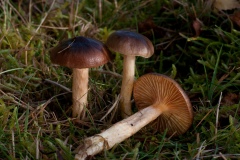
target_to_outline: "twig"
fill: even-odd
[[[37,134],[36,143],[36,159],[38,160],[40,155],[39,150],[39,135],[41,128],[42,127],[40,127]]]
[[[7,2],[10,7],[14,10],[21,19],[23,21],[24,25],[27,25],[27,23],[23,16],[19,13],[15,7],[8,1],[4,1]]]
[[[219,120],[218,122],[219,114],[219,108],[221,103],[222,95],[222,91],[219,98],[219,100],[216,113],[216,121],[215,132],[215,136],[217,136],[217,132],[218,130],[217,127],[218,129],[218,124]]]
[[[49,79],[44,79],[45,82],[55,85],[63,89],[68,92],[72,92],[70,91],[72,90],[56,82]]]
[[[100,22],[101,24],[102,21],[102,0],[98,0],[99,16]]]
[[[47,28],[59,30],[69,30],[69,27],[62,27],[56,26],[58,27],[54,26],[52,26],[40,25],[42,26],[38,25],[34,25],[33,23],[33,26],[38,26],[39,27],[40,26],[42,28]],[[88,22],[85,20],[82,20],[82,19],[76,23],[72,28],[73,29],[77,28],[78,27],[83,24],[82,21],[84,21],[86,23]],[[76,15],[75,17],[77,17]]]
[[[198,152],[196,156],[196,160],[200,160],[200,155],[203,149],[204,151],[205,147],[206,146],[202,146],[205,144],[206,140],[204,141],[203,142],[199,148]]]
[[[14,130],[12,128],[11,132],[12,136],[12,155],[15,159],[15,141]]]
[[[113,105],[112,106],[107,112],[100,120],[101,121],[106,118],[107,115],[112,112],[112,110],[116,107],[119,102],[120,98],[120,95],[118,95]]]
[[[219,153],[220,157],[224,159],[222,160],[227,160],[227,159],[220,151]]]
[[[9,97],[9,100],[16,104],[25,109],[28,109],[32,111],[33,110],[35,109],[18,98],[16,97],[12,94],[8,93],[7,94],[1,90],[0,91],[4,96]],[[19,101],[16,101],[17,100]]]
[[[208,112],[201,120],[196,126],[194,129],[195,130],[202,122],[213,110],[214,109],[210,109]]]
[[[70,92],[65,92],[54,96],[49,99],[44,103],[37,107],[37,109],[32,112],[31,115],[31,116],[35,115],[33,114],[38,111],[39,110],[41,110],[37,113],[36,113],[35,117],[32,118],[28,123],[29,126],[31,122],[32,124],[32,122],[35,118],[36,117],[41,113],[42,113],[49,103],[55,98],[62,95],[67,94]]]
[[[239,159],[240,158],[240,154],[220,154],[222,155],[218,154],[214,154],[216,155],[208,155],[199,157],[202,159],[207,158],[215,158],[213,159],[219,158],[223,156],[226,158]]]
[[[25,68],[14,68],[12,69],[11,69],[0,72],[0,76],[1,75],[5,73],[12,72],[12,71],[21,70]]]
[[[35,36],[38,31],[41,27],[43,23],[46,19],[52,9],[54,5],[56,0],[53,0],[49,9],[45,14],[45,15],[41,21],[40,24],[35,31],[35,32],[30,38],[25,47],[26,49],[30,43]],[[25,52],[25,63],[27,66],[27,52]]]
[[[199,135],[201,134],[197,133],[196,136],[196,141],[198,146],[200,142],[200,136]]]
[[[75,37],[72,42],[65,48],[60,51],[57,52],[60,53],[61,53],[71,47],[74,42],[75,42]]]
[[[33,26],[40,26],[42,28],[46,28],[60,30],[69,30],[69,27],[63,27],[49,26],[41,25],[43,26],[38,25],[34,25],[33,23]],[[76,27],[78,26],[75,26],[72,28]]]
[[[55,125],[59,124],[63,124],[67,122],[75,120],[77,118],[67,118],[69,119],[62,120],[60,121],[56,120],[53,122],[49,122],[47,123]]]
[[[94,69],[96,70],[92,70],[90,71],[98,72],[111,75],[117,77],[118,78],[122,78],[122,75],[114,72],[101,69]]]
[[[116,9],[118,9],[118,4],[117,0],[114,0],[114,4]]]
[[[1,92],[2,90],[11,92],[12,93],[20,93],[18,91],[12,88],[1,83],[0,84],[0,88]]]

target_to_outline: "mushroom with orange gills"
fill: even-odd
[[[193,118],[193,113],[192,106],[188,97],[184,91],[177,82],[167,76],[155,73],[150,73],[140,77],[134,84],[133,94],[136,106],[138,107],[139,111],[134,114],[123,120],[118,122],[111,127],[101,133],[88,138],[83,141],[83,145],[80,146],[78,152],[75,156],[75,160],[84,160],[88,156],[92,156],[104,150],[108,150],[118,143],[120,143],[131,136],[137,132],[142,128],[150,123],[155,122],[158,126],[158,130],[163,133],[166,129],[166,134],[169,136],[177,136],[186,132],[192,124]]]

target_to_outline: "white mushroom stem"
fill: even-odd
[[[135,71],[135,56],[130,56],[124,55],[123,70],[122,84],[121,89],[120,96],[121,96],[120,100],[120,104],[121,114],[122,118],[126,118],[132,114],[131,105],[131,98],[133,87]]]
[[[111,127],[103,132],[94,136],[88,138],[83,141],[83,145],[79,147],[79,151],[75,156],[75,160],[84,160],[87,156],[91,156],[95,155],[104,150],[107,150],[111,148],[115,145],[123,141],[131,136],[137,132],[142,128],[157,118],[162,112],[163,111],[159,108],[167,108],[164,106],[154,106],[152,105],[141,110],[129,117],[115,124]]]
[[[88,84],[88,75],[89,70],[88,68],[80,69],[74,68],[73,70],[73,74],[72,91],[73,105],[73,109],[72,111],[73,117],[76,117],[80,119],[84,119],[86,110],[87,102]]]

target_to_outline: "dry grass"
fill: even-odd
[[[153,132],[152,127],[146,127],[138,133],[112,149],[93,158],[100,159],[220,159],[240,159],[240,122],[239,96],[240,80],[239,37],[240,33],[239,28],[229,17],[233,11],[221,13],[214,13],[205,1],[197,0],[185,1],[169,0],[163,1],[145,0],[136,0],[132,1],[120,0],[107,1],[103,0],[64,1],[58,0],[46,1],[17,1],[1,0],[0,11],[0,128],[0,159],[73,159],[77,147],[82,139],[100,132],[121,119],[116,105],[119,99],[118,95],[120,90],[122,65],[122,57],[117,54],[113,61],[97,69],[91,69],[90,89],[88,119],[82,121],[71,118],[71,69],[51,64],[48,53],[50,48],[56,45],[59,41],[80,35],[95,38],[104,42],[112,31],[126,28],[138,31],[151,39],[155,47],[155,55],[148,59],[138,58],[136,64],[136,78],[148,72],[158,72],[172,77],[181,84],[188,94],[194,107],[195,116],[193,125],[187,133],[179,137],[173,138],[166,137],[164,133]],[[198,24],[198,32],[192,27],[193,22]]]

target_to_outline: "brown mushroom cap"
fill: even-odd
[[[140,77],[135,83],[134,86],[133,94],[135,102],[139,110],[152,105],[159,108],[163,113],[153,122],[154,128],[157,128],[160,132],[164,132],[167,128],[167,135],[178,135],[182,134],[188,130],[192,123],[193,119],[193,114],[192,107],[190,101],[188,97],[179,84],[172,79],[166,76],[159,74],[151,73]]]
[[[52,62],[60,65],[69,67],[70,68],[88,68],[97,67],[102,65],[106,63],[110,60],[109,56],[110,52],[104,44],[99,41],[93,39],[80,36],[61,42],[55,47],[50,51],[50,58]]]
[[[148,58],[153,55],[154,51],[154,48],[151,41],[146,37],[138,33],[130,31],[120,30],[111,34],[108,38],[106,44],[110,50],[126,55],[139,56],[146,58]]]

